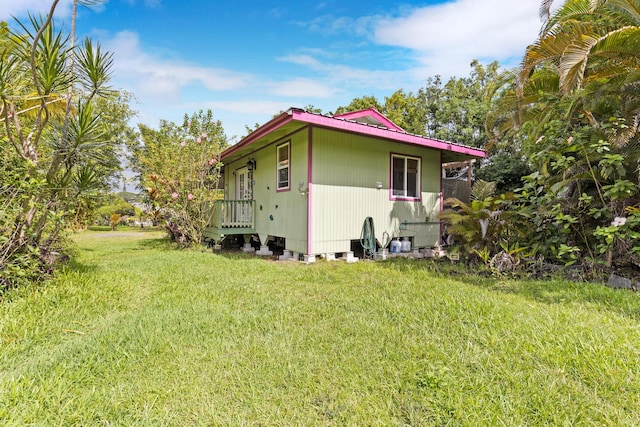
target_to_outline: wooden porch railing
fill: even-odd
[[[212,211],[209,226],[220,229],[227,228],[254,228],[254,200],[217,200],[212,206]]]

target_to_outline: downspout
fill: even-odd
[[[440,187],[439,202],[440,206],[439,213],[443,211],[443,181],[444,171],[442,167],[443,161],[442,157],[444,152],[440,151]],[[440,225],[439,226],[439,230],[438,243],[442,246],[444,242],[442,241],[443,231],[443,225],[441,220],[439,220]]]
[[[309,126],[308,132],[308,136],[307,181],[308,188],[307,191],[307,255],[312,255],[312,221],[313,217],[312,212],[312,201],[313,191],[312,186],[313,158],[312,154],[313,146],[313,131],[312,133],[313,126]]]

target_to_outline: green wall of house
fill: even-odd
[[[437,245],[440,227],[434,220],[440,206],[440,155],[439,151],[402,144],[394,144],[378,139],[316,128],[313,132],[312,223],[312,254],[350,251],[350,241],[360,239],[363,223],[366,217],[373,217],[377,240],[381,243],[395,236],[411,236],[415,246],[424,247]],[[390,157],[391,153],[421,157],[422,201],[390,201]],[[404,221],[417,224],[402,225]],[[377,188],[379,182],[383,188]]]
[[[308,132],[306,128],[275,142],[264,148],[225,166],[226,179],[225,198],[233,200],[236,196],[236,182],[234,172],[245,165],[250,157],[255,158],[257,167],[253,172],[253,197],[255,201],[255,227],[263,244],[268,236],[285,238],[287,249],[295,252],[306,253],[307,249],[307,198],[299,195],[298,186],[302,182],[306,187],[307,177]],[[290,183],[290,189],[286,191],[276,191],[276,152],[277,146],[290,140],[290,166],[291,170]]]
[[[438,243],[440,228],[435,218],[440,209],[440,153],[436,150],[401,144],[393,144],[379,139],[319,128],[305,128],[225,166],[225,197],[233,200],[236,196],[236,181],[234,173],[245,165],[251,156],[256,160],[257,166],[253,173],[253,197],[255,201],[255,227],[262,242],[270,235],[286,238],[286,249],[305,254],[339,253],[349,251],[351,240],[359,240],[365,217],[373,217],[377,240],[382,243],[393,237],[410,236],[415,247],[431,247]],[[390,201],[390,157],[391,153],[421,157],[422,201]],[[290,165],[291,171],[289,191],[276,191],[276,147],[287,141],[291,143]],[[308,158],[309,136],[312,142],[312,183],[308,194]],[[307,242],[308,197],[311,201],[310,231],[312,240],[309,250]],[[305,190],[305,194],[301,195],[300,189]]]

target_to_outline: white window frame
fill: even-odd
[[[422,192],[421,184],[422,182],[422,177],[421,158],[418,157],[392,153],[390,161],[390,196],[391,200],[404,200],[417,201],[421,200]],[[417,163],[417,169],[415,175],[415,187],[416,195],[408,195],[410,174],[408,172],[408,160],[415,160]],[[401,188],[399,192],[396,189],[396,172],[394,169],[394,164],[396,159],[404,159],[403,165],[402,176]]]
[[[276,146],[276,191],[285,191],[290,189],[291,181],[291,156],[290,141],[285,142]],[[286,146],[287,148],[287,157],[286,161],[280,160],[280,155],[281,149]],[[287,169],[287,181],[285,186],[281,179],[281,171]]]

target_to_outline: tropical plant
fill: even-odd
[[[58,1],[54,1],[48,14],[43,19],[30,16],[28,24],[17,20],[14,31],[3,26],[0,56],[0,119],[1,123],[0,142],[3,153],[2,184],[0,206],[5,214],[1,216],[0,267],[0,289],[27,281],[50,269],[47,265],[38,270],[33,267],[51,259],[48,253],[58,248],[62,232],[72,217],[82,215],[74,211],[83,207],[82,197],[89,198],[98,185],[95,180],[99,176],[91,173],[91,168],[112,163],[113,151],[103,149],[110,144],[95,106],[96,100],[111,93],[106,86],[113,58],[87,38],[80,47],[73,44],[74,38],[55,29],[53,17]]]
[[[163,120],[158,131],[140,124],[141,140],[139,144],[130,147],[132,154],[132,168],[138,173],[148,201],[154,208],[155,213],[151,215],[156,221],[161,218],[170,238],[184,246],[200,243],[209,220],[211,203],[220,197],[217,185],[222,164],[219,160],[220,151],[226,146],[226,139],[221,122],[214,120],[211,110],[206,112],[200,111],[190,116],[185,115],[183,123],[179,125]]]
[[[490,94],[494,102],[486,123],[490,144],[498,150],[523,155],[536,172],[526,178],[516,200],[511,206],[515,228],[523,230],[520,242],[542,257],[570,264],[585,258],[598,265],[604,255],[609,264],[631,262],[640,267],[640,260],[633,256],[637,242],[634,236],[638,229],[629,212],[640,204],[638,166],[640,159],[638,132],[640,105],[637,88],[640,84],[639,45],[640,3],[636,0],[567,0],[552,14],[550,0],[541,2],[540,14],[547,19],[537,40],[526,50],[521,68],[515,72],[507,72],[494,82]],[[628,219],[628,224],[620,227],[612,226],[616,218]]]
[[[461,247],[468,255],[475,255],[486,261],[498,252],[502,241],[510,241],[511,235],[506,218],[508,214],[505,209],[512,199],[512,194],[495,195],[495,183],[479,180],[473,185],[471,193],[472,199],[470,203],[466,203],[456,198],[451,198],[444,201],[445,206],[450,206],[438,216],[445,223],[446,233],[452,236],[454,244]]]

